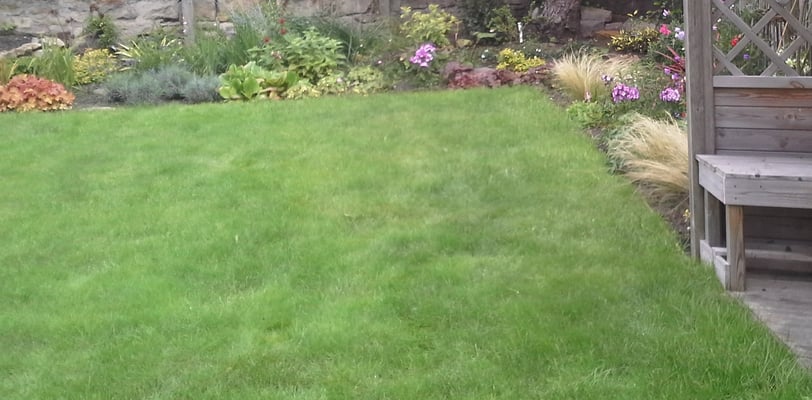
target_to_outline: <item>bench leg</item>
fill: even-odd
[[[727,284],[727,289],[733,291],[745,291],[745,257],[743,223],[743,210],[741,206],[727,205],[726,210],[727,259],[728,263]]]
[[[722,234],[721,223],[722,225],[721,211],[722,203],[707,191],[704,191],[705,219],[705,238],[710,246],[714,247],[718,247],[722,245]]]

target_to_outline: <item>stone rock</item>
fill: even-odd
[[[611,11],[593,7],[581,7],[581,20],[584,21],[584,20],[595,21],[610,22],[612,19],[612,13]]]
[[[580,34],[585,37],[592,37],[595,31],[603,30],[605,25],[605,21],[601,20],[588,20],[582,19],[580,22]]]
[[[623,22],[612,22],[614,23],[609,23],[605,24],[605,30],[610,31],[619,31],[623,29]]]
[[[224,32],[226,36],[230,38],[236,35],[236,29],[233,23],[229,22],[223,22],[219,24],[219,28]]]
[[[16,58],[31,55],[42,48],[42,44],[33,42],[24,44],[14,49],[2,52],[0,52],[0,59],[12,58]]]
[[[42,39],[36,38],[32,39],[32,43],[40,44],[42,45],[39,47],[46,46],[63,48],[67,46],[61,39],[54,37],[43,37]]]

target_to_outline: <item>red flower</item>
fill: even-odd
[[[281,36],[282,35],[285,35],[287,32],[287,28],[286,30],[283,26],[283,28],[281,28],[279,32]]]
[[[267,44],[268,43],[270,42],[270,38],[267,36],[266,35],[263,39],[263,42]]]
[[[741,38],[741,34],[732,38],[730,42],[731,46],[731,47],[735,47],[737,45]]]
[[[283,18],[279,18],[278,22],[280,25],[284,25],[285,23],[285,19]]]

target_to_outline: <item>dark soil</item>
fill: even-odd
[[[8,33],[4,33],[0,34],[0,51],[5,51],[13,49],[18,47],[23,44],[31,42],[34,37],[33,35],[28,35],[12,32]]]

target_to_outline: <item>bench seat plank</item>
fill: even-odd
[[[696,155],[699,165],[699,183],[715,197],[727,205],[776,207],[787,208],[812,208],[812,158],[793,156],[732,155]]]

